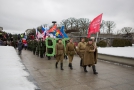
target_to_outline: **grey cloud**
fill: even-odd
[[[0,26],[1,26],[6,30],[10,31],[10,30],[15,32],[15,30],[24,32],[26,29],[31,28],[35,28],[40,25],[43,24],[47,24],[51,25],[52,20],[56,20],[59,24],[61,20],[66,19],[70,17],[81,18],[87,18],[91,20],[98,15],[102,13],[103,13],[103,20],[110,20],[115,22],[116,23],[116,27],[115,30],[121,29],[121,28],[126,26],[133,27],[134,29],[134,13],[133,9],[134,7],[133,5],[134,1],[132,0],[126,1],[128,0],[0,0]]]

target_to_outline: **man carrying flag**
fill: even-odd
[[[86,44],[86,47],[87,49],[89,44],[90,48],[91,49],[91,45],[93,50],[90,50],[89,49],[90,54],[86,55],[86,51],[84,54],[83,67],[84,65],[84,71],[87,72],[86,67],[87,63],[84,62],[92,62],[94,63],[90,63],[87,65],[92,66],[93,72],[94,74],[98,74],[98,72],[96,72],[96,69],[95,64],[97,64],[97,59],[98,55],[97,57],[98,53],[97,55],[98,51],[96,45],[94,41],[94,39],[92,36],[91,40],[90,38],[87,46]],[[100,31],[100,26],[102,18],[102,14],[100,14],[100,15],[93,19],[93,20],[90,24],[88,30],[88,37],[87,35],[88,39],[90,36],[91,34],[96,33]],[[92,56],[92,58],[88,57],[87,56],[91,55],[91,51],[92,53],[93,58]]]

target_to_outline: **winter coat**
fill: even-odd
[[[3,42],[4,41],[0,40],[0,46],[3,46]]]
[[[96,48],[94,52],[94,45],[93,44],[89,45],[91,44],[87,44],[85,50],[83,62],[83,65],[93,65],[97,63],[97,53]]]
[[[39,41],[39,50],[43,50],[44,52],[45,48],[45,44],[44,41]]]
[[[22,42],[19,42],[18,45],[18,50],[22,50],[23,49],[23,45]]]
[[[78,47],[78,52],[80,53],[84,53],[85,52],[86,42],[79,42]]]
[[[80,58],[83,59],[84,58],[84,54],[86,45],[86,42],[79,42],[78,45],[77,52]]]
[[[32,40],[32,46],[34,50],[37,46],[37,41],[35,39],[33,42]]]
[[[65,49],[63,44],[61,43],[57,43],[55,47],[55,54],[57,55],[61,55],[65,53]]]
[[[66,46],[66,55],[75,55],[76,48],[74,44],[74,43],[69,42]]]

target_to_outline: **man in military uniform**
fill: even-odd
[[[89,71],[86,70],[86,66],[90,66],[88,67],[92,66],[93,72],[94,74],[98,74],[98,72],[96,72],[95,64],[97,64],[97,57],[96,59],[97,53],[95,53],[95,51],[96,47],[94,47],[93,42],[93,40],[91,39],[89,39],[88,43],[87,43],[84,56],[83,63],[84,71],[87,72]]]
[[[95,42],[95,38],[93,37],[91,37],[93,44],[93,45],[95,49],[94,56],[94,60],[97,62],[94,64],[97,64],[98,55],[98,51],[96,43],[98,42]],[[99,74],[97,73],[99,72],[96,73],[96,69],[95,65],[92,65],[92,67],[94,74]]]
[[[27,40],[27,49],[30,50],[30,40]]]
[[[57,68],[58,63],[60,60],[61,64],[61,70],[65,70],[63,68],[63,62],[65,50],[63,43],[62,45],[62,40],[60,39],[59,38],[58,42],[55,47],[56,55],[57,63],[56,61],[55,67]]]
[[[29,40],[29,44],[28,47],[29,45],[29,50],[32,51],[32,40]]]
[[[77,50],[79,55],[81,59],[80,64],[81,67],[82,65],[82,60],[84,59],[84,55],[86,44],[84,37],[83,39],[82,37],[81,42],[78,43],[78,47]]]
[[[66,40],[65,43],[65,48],[68,42],[69,44],[69,40]],[[66,59],[67,61],[68,58],[66,54],[64,55],[64,59]]]
[[[35,38],[32,43],[34,44],[32,44],[33,50],[33,54],[35,55],[37,44],[37,42]]]
[[[30,51],[33,51],[33,40],[30,40]]]
[[[44,44],[43,48],[44,47],[43,55],[45,56],[46,52],[46,41],[44,39],[43,44],[44,42],[43,46]]]
[[[44,42],[42,38],[41,39],[39,42],[39,53],[41,58],[43,58],[44,50],[45,46],[44,48]]]
[[[73,58],[76,53],[74,52],[76,52],[76,48],[73,42],[73,39],[70,39],[70,41],[66,46],[66,55],[68,55],[69,59],[69,65],[70,69],[74,69],[72,67],[72,62]]]
[[[39,39],[37,42],[36,53],[36,55],[39,56]]]

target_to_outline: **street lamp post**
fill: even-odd
[[[56,22],[57,23],[56,21],[52,21],[52,22],[54,26]]]

